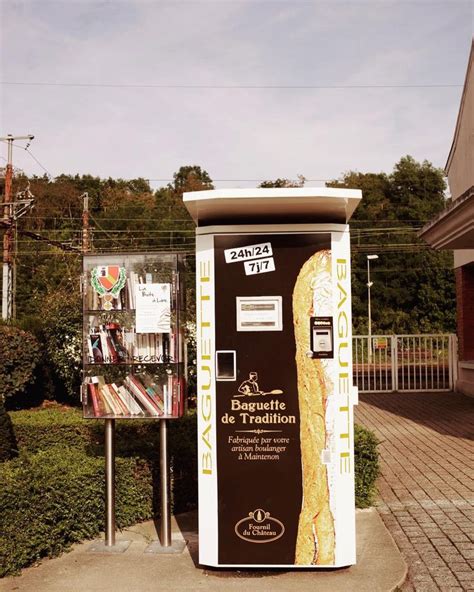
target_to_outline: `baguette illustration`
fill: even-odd
[[[299,521],[295,557],[295,565],[334,565],[335,555],[335,542],[334,521],[330,507],[328,480],[326,468],[322,461],[322,453],[326,445],[326,401],[329,394],[330,379],[326,374],[326,370],[322,360],[309,358],[307,354],[310,349],[310,317],[320,315],[320,311],[314,310],[316,298],[314,292],[325,283],[330,285],[331,277],[331,251],[324,250],[318,252],[305,262],[297,278],[293,293],[293,312],[296,349],[297,376],[300,417],[300,432],[303,488],[303,498]]]

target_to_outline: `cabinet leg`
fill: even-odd
[[[115,520],[115,419],[105,419],[105,462],[106,484],[106,529],[105,546],[115,546],[115,533],[116,529]]]
[[[164,547],[171,547],[171,518],[169,492],[169,469],[168,454],[167,431],[167,419],[160,419],[160,472],[161,506],[161,545]]]

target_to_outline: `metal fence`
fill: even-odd
[[[353,358],[354,380],[360,392],[403,392],[448,391],[453,390],[455,381],[457,353],[456,336],[451,334],[419,335],[372,335],[370,349],[368,336],[353,336]]]

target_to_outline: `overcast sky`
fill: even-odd
[[[409,154],[443,168],[451,144],[473,32],[473,0],[419,1],[252,1],[89,1],[1,0],[1,82],[15,83],[54,83],[66,86],[2,85],[0,135],[33,133],[31,152],[52,175],[86,173],[107,177],[167,179],[182,165],[199,164],[215,179],[251,180],[304,175],[309,179],[333,179],[348,169],[373,172],[390,171],[401,156]],[[31,174],[43,174],[43,170],[23,149],[14,150],[14,164]],[[211,87],[272,86],[364,87],[355,88],[215,88]],[[221,187],[256,185],[254,181],[216,182]],[[5,164],[6,145],[0,144],[0,164]],[[161,86],[207,86],[212,88],[157,88]],[[409,85],[451,85],[413,88]],[[130,85],[121,88],[93,85]],[[399,88],[366,88],[375,86],[395,86]]]

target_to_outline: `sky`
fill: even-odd
[[[406,154],[444,168],[454,130],[474,27],[474,0],[406,1],[197,0],[193,1],[130,0],[98,1],[0,0],[0,136],[34,134],[29,153],[17,146],[14,151],[14,165],[29,174],[90,174],[103,177],[148,178],[153,187],[163,186],[181,166],[197,164],[207,170],[218,188],[256,186],[260,180],[305,175],[309,185],[319,185],[348,171],[390,172],[397,161]],[[6,144],[0,144],[0,166],[5,165]]]

